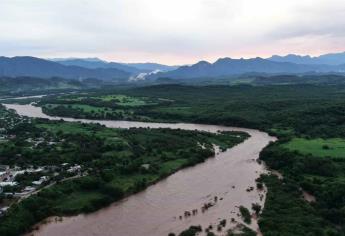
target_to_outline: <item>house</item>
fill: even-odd
[[[2,187],[7,186],[15,186],[19,183],[15,182],[0,182],[0,186]]]
[[[150,164],[143,164],[140,166],[146,170],[148,170],[150,168]]]
[[[81,170],[81,166],[79,165],[75,165],[71,167],[67,170],[67,172],[72,173],[79,172]]]
[[[41,178],[37,181],[33,181],[32,184],[36,185],[40,185],[45,182],[49,180],[49,177],[47,176],[44,176],[40,177]]]
[[[34,187],[28,186],[24,188],[23,192],[31,192],[36,190],[36,188]]]
[[[2,207],[4,208],[0,208],[0,216],[3,216],[9,208],[10,207]]]

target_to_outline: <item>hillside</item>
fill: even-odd
[[[43,78],[60,77],[70,79],[78,79],[95,78],[105,80],[123,81],[127,81],[130,75],[128,72],[123,71],[113,68],[104,68],[90,69],[77,66],[70,66],[62,65],[58,63],[54,62],[33,57],[15,57],[11,58],[7,57],[0,57],[0,76],[14,77],[23,76],[29,76]]]

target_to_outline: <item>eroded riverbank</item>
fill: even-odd
[[[206,228],[211,224],[215,227],[222,219],[226,219],[229,225],[231,217],[241,222],[238,216],[238,206],[242,205],[250,209],[252,203],[259,203],[263,206],[265,193],[257,190],[255,180],[261,173],[265,172],[264,167],[256,162],[260,152],[270,141],[274,142],[275,138],[257,130],[227,127],[214,125],[151,123],[120,121],[106,121],[62,118],[67,121],[78,121],[86,123],[100,123],[112,128],[122,128],[141,127],[181,129],[213,132],[234,130],[248,132],[252,136],[244,142],[225,152],[219,154],[214,158],[196,166],[182,170],[138,193],[91,214],[72,217],[66,217],[61,221],[41,225],[38,231],[33,232],[34,235],[123,235],[131,236],[138,235],[167,235],[171,232],[178,233],[192,225],[200,225]],[[19,115],[52,119],[61,119],[61,117],[51,117],[43,114],[41,108],[30,105],[16,105],[12,104],[6,106],[17,111]],[[216,196],[218,200],[214,205],[202,214],[201,210],[205,203],[214,201]],[[198,213],[189,217],[184,217],[185,211],[191,211],[198,208]],[[254,229],[258,228],[255,221],[250,226]],[[254,187],[254,191],[247,191],[248,187]]]

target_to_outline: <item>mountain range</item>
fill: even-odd
[[[316,73],[345,73],[345,64],[337,65],[313,64],[300,64],[288,62],[278,62],[271,60],[261,58],[243,59],[222,58],[217,60],[215,63],[210,63],[205,61],[201,61],[191,66],[183,66],[173,71],[163,73],[159,73],[149,76],[150,79],[164,78],[175,79],[186,79],[209,78],[223,77],[230,76],[253,73],[266,74],[293,74]]]
[[[143,77],[143,73],[150,73],[157,70],[166,71],[177,68],[154,63],[142,63],[136,64],[138,68],[129,64],[111,62],[107,62],[96,58],[90,58],[82,59],[78,58],[60,59],[53,59],[47,60],[39,58],[27,56],[23,56],[21,57],[0,57],[0,76],[5,77],[15,77],[28,76],[40,78],[48,78],[57,77],[69,79],[82,79],[95,78],[103,80],[123,82],[139,75]]]
[[[334,53],[326,54],[316,57],[312,57],[308,55],[307,56],[303,56],[292,54],[287,55],[285,56],[281,56],[275,55],[267,59],[272,61],[281,62],[288,62],[298,64],[312,64],[337,65],[345,64],[345,52],[341,52],[343,53]]]
[[[104,80],[127,80],[130,75],[130,73],[120,70],[113,68],[101,68],[91,69],[83,67],[77,66],[67,66],[54,62],[38,58],[32,57],[15,57],[11,58],[5,57],[0,57],[0,76],[16,77],[25,76],[30,76],[34,77],[43,78],[59,77],[69,79],[77,79],[96,78]]]
[[[97,58],[84,58],[86,59],[75,58],[67,59],[52,59],[50,60],[66,66],[77,66],[86,68],[91,69],[96,69],[100,68],[107,69],[117,69],[128,73],[132,75],[134,75],[145,72],[151,72],[148,70],[144,70],[133,67],[119,63],[113,62],[108,62],[101,60]]]
[[[57,77],[69,79],[90,79],[90,78],[116,82],[139,81],[137,80],[186,79],[211,78],[234,76],[246,74],[272,75],[283,74],[323,74],[327,73],[340,74],[345,74],[345,53],[335,53],[322,55],[318,57],[302,56],[292,54],[285,56],[275,56],[265,59],[261,58],[241,59],[222,58],[213,63],[205,61],[201,61],[193,65],[177,67],[178,66],[170,66],[154,63],[129,63],[109,62],[95,58],[76,58],[44,59],[26,56],[22,57],[0,57],[0,77],[15,77],[28,76],[40,78],[48,78]]]
[[[121,70],[133,74],[131,75],[136,75],[140,73],[149,73],[153,71],[160,71],[164,72],[173,70],[178,68],[178,66],[171,66],[155,63],[129,63],[109,62],[105,61],[98,58],[59,58],[55,59],[49,59],[52,61],[57,62],[63,65],[70,65],[83,67],[91,69],[102,68],[113,68]]]

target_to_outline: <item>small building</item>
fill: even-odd
[[[49,177],[47,176],[44,176],[40,177],[41,178],[37,181],[33,181],[32,184],[36,185],[40,185],[45,182],[49,180]]]
[[[3,216],[9,208],[10,207],[2,207],[4,208],[0,208],[0,216]]]
[[[28,186],[24,188],[23,192],[32,192],[36,190],[36,188],[34,187]]]
[[[0,182],[0,186],[2,187],[9,186],[15,186],[19,183],[15,182]]]
[[[67,170],[67,172],[72,173],[79,172],[81,170],[81,166],[79,165],[75,165],[71,167]]]
[[[148,170],[150,168],[150,164],[143,164],[140,166],[146,170]]]

